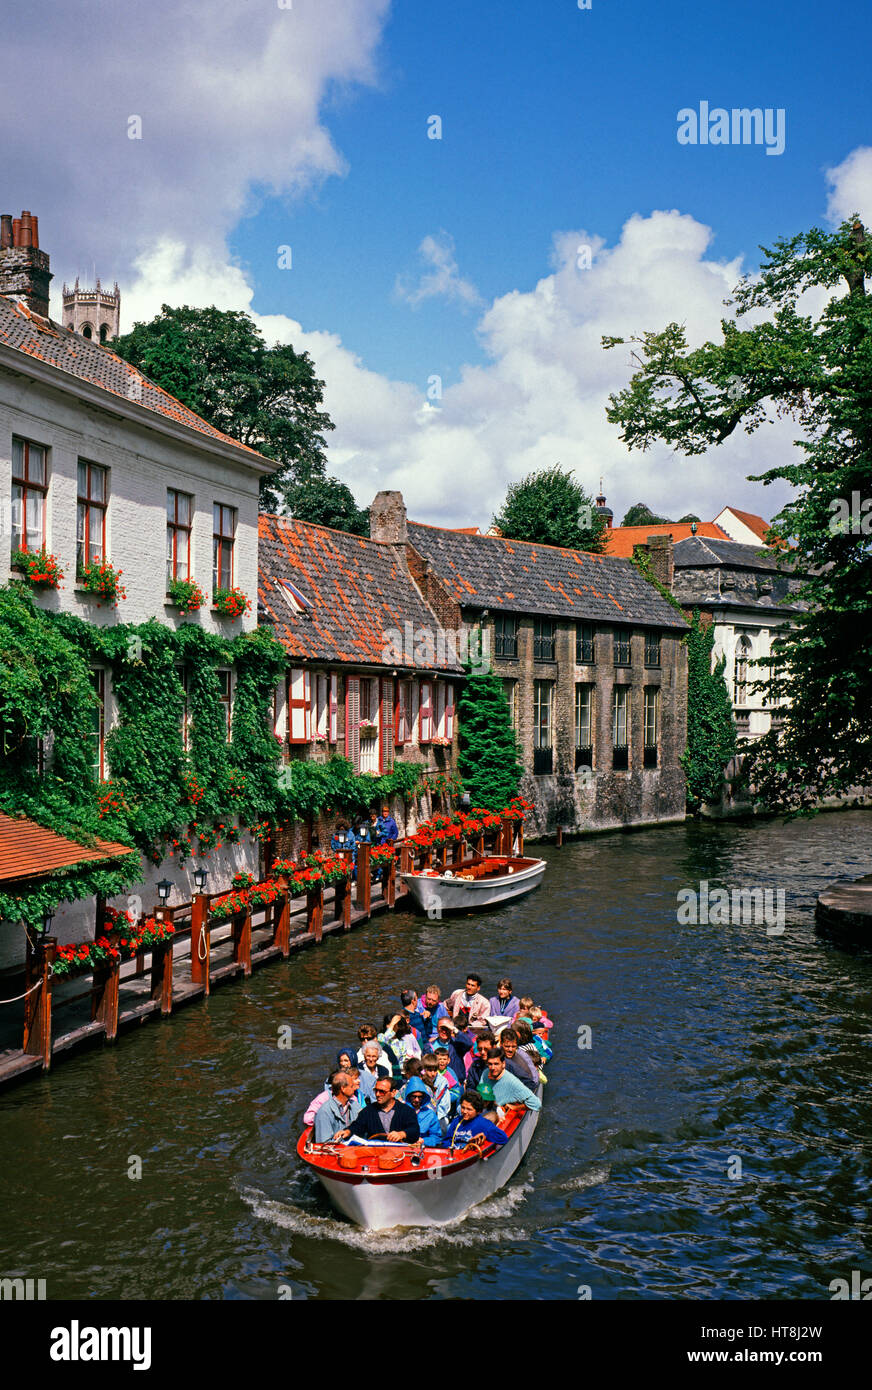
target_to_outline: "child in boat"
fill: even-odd
[[[452,1150],[469,1143],[480,1134],[486,1141],[501,1145],[507,1142],[508,1136],[504,1131],[483,1116],[484,1102],[481,1095],[473,1091],[466,1091],[460,1101],[460,1114],[457,1119],[449,1123],[444,1142]]]

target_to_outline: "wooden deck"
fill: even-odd
[[[845,945],[872,948],[872,874],[853,880],[841,880],[829,886],[819,895],[816,906],[816,924],[819,932]]]
[[[205,998],[215,988],[320,943],[324,938],[358,928],[375,916],[413,903],[398,874],[413,867],[415,850],[406,843],[381,880],[371,881],[368,847],[359,847],[357,883],[313,891],[302,899],[285,894],[271,907],[251,908],[215,923],[208,916],[209,902],[222,894],[198,895],[191,903],[168,909],[155,909],[154,916],[173,922],[175,935],[169,942],[122,963],[103,966],[77,976],[52,976],[55,942],[41,943],[29,951],[24,982],[9,993],[27,993],[27,997],[0,1010],[0,1088],[48,1072],[55,1062],[83,1048],[114,1042],[119,1034],[156,1019],[167,1018],[178,1009]],[[483,838],[470,855],[462,847],[440,850],[441,863],[459,867],[483,853]],[[498,835],[498,850],[511,853],[515,847],[523,854],[523,832],[506,822]],[[435,850],[418,855],[431,864]]]

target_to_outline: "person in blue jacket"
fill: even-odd
[[[399,831],[397,823],[391,814],[389,806],[384,804],[381,813],[376,822],[378,838],[378,844],[395,843],[399,836]]]
[[[460,1102],[460,1116],[449,1123],[443,1142],[450,1148],[462,1147],[480,1134],[487,1141],[500,1145],[506,1143],[509,1135],[483,1116],[484,1102],[481,1095],[473,1091],[466,1091]]]
[[[415,1077],[405,1087],[405,1103],[411,1106],[416,1111],[421,1139],[426,1147],[439,1147],[444,1144],[443,1129],[425,1084]]]

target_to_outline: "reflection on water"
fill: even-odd
[[[854,811],[801,825],[691,826],[599,837],[545,851],[550,867],[541,891],[497,913],[436,923],[398,914],[219,991],[207,1002],[60,1066],[50,1077],[0,1097],[0,1142],[5,1196],[0,1272],[46,1278],[48,1297],[197,1298],[333,1298],[515,1297],[576,1298],[579,1285],[589,1285],[594,1298],[821,1298],[832,1278],[871,1267],[872,1114],[868,1093],[872,957],[851,956],[817,939],[813,927],[813,898],[832,878],[869,869],[872,815]],[[487,989],[503,973],[547,1006],[558,1024],[543,1117],[524,1163],[508,1187],[448,1228],[366,1233],[339,1218],[293,1153],[302,1113],[339,1048],[353,1042],[360,1021],[380,1022],[403,986],[455,988],[471,969],[483,975]],[[703,880],[730,888],[783,886],[788,897],[784,934],[750,926],[678,926],[675,895]],[[132,1155],[142,1158],[142,1180],[127,1177]],[[581,1025],[591,1028],[591,1048],[576,1047]],[[284,1026],[293,1029],[291,1049],[276,1045]]]

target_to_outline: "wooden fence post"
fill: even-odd
[[[350,878],[345,878],[336,883],[334,893],[334,920],[341,921],[345,930],[349,930],[351,923],[351,885]]]
[[[558,825],[556,829],[556,847],[561,847],[563,842],[563,829],[562,825]]]
[[[150,997],[154,1000],[159,1000],[161,1015],[168,1015],[172,1013],[173,991],[173,951],[174,943],[171,938],[167,943],[158,945],[152,948],[151,986]]]
[[[513,829],[513,822],[507,817],[503,817],[502,820],[500,854],[509,858],[512,854],[514,836]]]
[[[34,951],[28,939],[25,988],[29,991],[38,981],[39,987],[27,995],[25,1002],[23,1040],[23,1051],[28,1054],[42,1057],[43,1068],[47,1070],[51,1067],[52,1043],[52,968],[57,952],[57,939],[52,937],[41,938]]]
[[[91,1016],[92,1021],[97,1020],[102,1024],[106,1041],[114,1041],[117,1035],[119,1004],[119,991],[120,957],[99,963],[94,969],[92,977]]]
[[[397,863],[395,855],[384,864],[383,892],[384,898],[388,906],[394,908],[396,901],[396,875]]]
[[[411,845],[403,843],[400,848],[400,863],[399,868],[401,877],[403,873],[409,873],[413,871],[413,849]],[[397,890],[397,896],[406,896],[410,891],[405,880],[400,877],[400,881]]]
[[[282,890],[276,912],[273,944],[280,949],[283,958],[289,957],[290,921],[290,898],[286,881],[283,877],[278,880]]]
[[[316,942],[320,942],[323,934],[323,915],[324,895],[323,884],[319,884],[307,892],[306,896],[307,912],[307,932],[313,936]]]
[[[251,909],[250,904],[241,911],[233,915],[231,922],[232,950],[232,958],[235,963],[241,964],[243,968],[242,972],[244,976],[251,976]]]
[[[203,984],[205,995],[210,994],[210,925],[208,917],[209,894],[195,894],[192,900],[191,941],[191,979],[193,984]]]
[[[360,844],[358,848],[357,861],[357,906],[368,918],[371,914],[371,885],[370,862],[370,846],[366,844]]]
[[[517,852],[519,856],[524,856],[524,825],[523,821],[517,821]]]
[[[475,853],[479,856],[483,858],[485,855],[484,843],[485,839],[484,831],[481,831],[477,836],[475,842]]]

